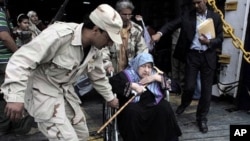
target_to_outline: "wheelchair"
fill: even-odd
[[[103,123],[108,122],[110,123],[108,123],[108,124],[104,129],[103,135],[104,139],[104,141],[119,141],[119,133],[117,125],[117,118],[113,118],[115,119],[109,122],[108,119],[109,120],[117,111],[117,109],[112,108],[107,105],[107,102],[104,102],[103,107]],[[170,100],[169,95],[169,90],[165,90],[166,98],[164,99],[168,101]]]
[[[117,118],[116,118],[108,124],[104,129],[103,135],[104,137],[104,141],[118,141],[118,133],[117,122]],[[107,102],[104,102],[103,107],[103,123],[107,122],[116,112],[117,110],[108,106]]]
[[[108,106],[107,102],[104,102],[103,105],[103,121],[104,125],[102,126],[106,127],[103,129],[104,131],[103,133],[104,141],[119,141],[119,133],[117,125],[117,118],[114,118],[115,114],[119,114],[120,110],[122,110],[126,105],[127,104],[133,100],[133,97],[129,100],[117,111],[117,109],[112,108]],[[170,92],[168,88],[166,86],[164,89],[165,96],[166,94],[165,100],[170,101]],[[164,81],[164,85],[169,84],[170,86],[171,82],[171,79],[167,79],[169,80]],[[108,125],[105,126],[105,124],[106,124]],[[136,95],[137,94],[133,95],[136,96]],[[111,77],[113,76],[112,74]]]

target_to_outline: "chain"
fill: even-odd
[[[224,19],[224,16],[222,12],[217,8],[215,0],[208,0],[208,3],[214,10],[216,12],[221,16],[221,19],[223,23],[223,29],[225,33],[229,34],[233,41],[232,42],[235,47],[235,48],[240,49],[243,53],[244,58],[249,64],[250,62],[250,52],[247,52],[244,48],[244,46],[242,42],[239,38],[234,35],[232,26],[227,23]]]

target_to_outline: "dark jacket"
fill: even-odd
[[[179,37],[175,50],[173,57],[183,62],[185,62],[186,58],[186,53],[188,53],[192,44],[196,31],[196,11],[194,10],[190,10],[192,11],[186,12],[180,17],[171,22],[165,24],[160,30],[163,34],[170,34],[174,31],[179,28],[181,28],[180,36]],[[216,36],[215,38],[210,40],[210,42],[209,49],[204,53],[206,57],[208,63],[211,68],[214,69],[216,68],[216,48],[221,48],[223,39],[223,33],[222,22],[220,17],[219,14],[212,12],[214,11],[208,10],[207,13],[207,18],[212,18],[214,22],[215,32]]]

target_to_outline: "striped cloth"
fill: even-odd
[[[9,59],[13,53],[5,46],[4,45],[2,41],[0,39],[0,64],[4,64],[8,62]],[[0,32],[5,31],[10,32],[7,21],[5,12],[2,7],[1,9],[0,7]]]

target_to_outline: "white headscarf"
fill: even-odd
[[[35,35],[36,36],[40,34],[41,32],[34,23],[32,23],[30,19],[31,19],[31,16],[37,14],[36,12],[31,10],[31,11],[28,12],[27,15],[29,18],[29,28]]]

